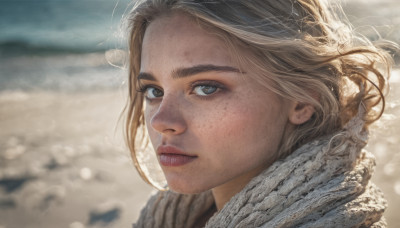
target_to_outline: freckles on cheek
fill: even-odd
[[[245,127],[246,129],[246,124],[247,120],[241,115],[236,112],[231,110],[230,112],[226,111],[221,111],[220,115],[212,117],[205,122],[202,126],[201,134],[206,136],[209,143],[218,147],[226,147],[232,144],[232,142],[238,143],[243,136],[243,131]]]

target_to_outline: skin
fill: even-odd
[[[153,20],[146,30],[142,46],[141,63],[139,81],[146,96],[145,115],[146,125],[154,148],[161,146],[172,146],[196,158],[189,163],[179,166],[165,166],[161,165],[170,189],[182,193],[197,193],[212,189],[217,208],[221,209],[230,198],[237,193],[255,176],[275,161],[275,156],[285,130],[308,119],[312,110],[306,111],[307,105],[300,106],[295,102],[286,100],[267,90],[251,80],[252,70],[245,67],[240,69],[220,39],[205,30],[189,17],[179,12]],[[183,76],[181,69],[189,69]],[[197,66],[209,66],[204,68]]]

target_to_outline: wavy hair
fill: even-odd
[[[259,84],[285,98],[314,106],[315,112],[311,119],[285,134],[276,157],[283,158],[303,144],[318,137],[338,131],[358,112],[360,105],[364,110],[365,127],[381,117],[385,106],[384,95],[393,60],[388,50],[395,47],[394,43],[382,40],[373,43],[361,36],[355,34],[347,23],[339,5],[330,4],[323,0],[296,0],[278,1],[250,0],[138,0],[128,18],[130,27],[129,42],[130,57],[129,62],[129,98],[127,106],[126,138],[135,166],[145,181],[150,183],[140,166],[135,152],[139,146],[145,146],[146,137],[139,133],[139,129],[145,130],[143,94],[138,92],[137,76],[140,71],[142,42],[146,28],[154,19],[176,12],[183,13],[195,19],[197,23],[225,41],[227,48],[238,62],[240,67],[243,64],[250,65],[255,72],[252,76]]]

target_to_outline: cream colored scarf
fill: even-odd
[[[347,124],[345,129],[338,134],[311,142],[301,147],[285,159],[277,161],[258,176],[252,179],[244,189],[233,197],[220,211],[215,213],[207,222],[206,227],[212,228],[221,227],[362,227],[386,227],[383,213],[387,205],[382,193],[376,186],[369,181],[372,174],[375,161],[371,153],[361,149],[366,145],[367,132],[363,130],[363,122],[359,118],[355,118]],[[196,222],[214,206],[214,200],[210,191],[195,195],[185,195],[167,191],[158,193],[150,198],[134,227],[159,228],[184,228],[197,227]]]

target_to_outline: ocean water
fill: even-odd
[[[121,18],[128,13],[134,0],[0,0],[0,91],[11,91],[18,90],[25,91],[40,90],[69,91],[117,88],[125,82],[126,72],[116,67],[111,66],[109,56],[113,56],[120,60],[125,54],[121,51],[109,51],[113,50],[126,50],[125,31],[121,27]],[[343,0],[344,6],[350,20],[354,23],[356,31],[376,39],[375,29],[379,31],[382,36],[400,43],[400,0],[367,1],[359,0]],[[117,65],[122,66],[121,60]],[[116,52],[121,56],[115,56]]]
[[[20,90],[24,91],[39,90],[72,91],[110,88],[114,88],[123,83],[123,71],[110,65],[105,57],[105,51],[115,49],[125,49],[124,33],[121,29],[121,19],[129,9],[130,0],[0,0],[0,91]]]
[[[10,50],[27,52],[32,51],[42,52],[49,51],[80,52],[99,51],[107,49],[118,43],[120,36],[118,28],[122,16],[128,8],[129,0],[25,0],[1,0],[0,15],[0,46],[2,50]]]

